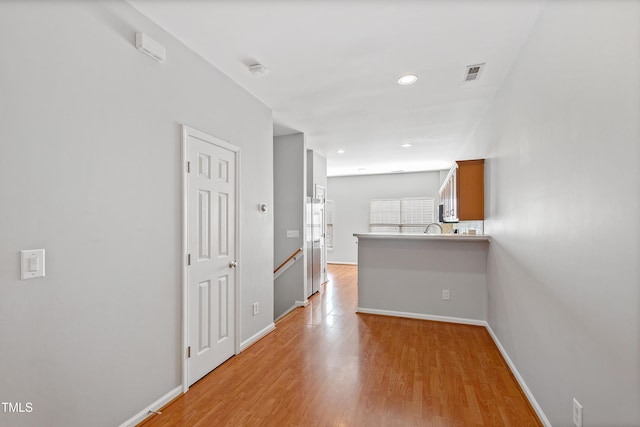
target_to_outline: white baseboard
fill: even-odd
[[[545,427],[552,427],[552,426],[542,409],[536,400],[533,394],[530,390],[511,359],[488,323],[487,322],[486,328],[499,350],[519,384],[541,421]]]
[[[119,427],[134,427],[145,419],[149,416],[149,411],[152,410],[156,411],[181,394],[182,394],[182,384],[169,392],[154,402],[149,405],[137,414],[132,417],[120,425]]]
[[[297,306],[299,305],[295,304],[288,308],[288,309],[275,319],[274,318],[274,323],[278,322],[281,319],[285,317],[290,313],[297,308],[299,307]]]
[[[274,320],[274,322],[276,322],[288,315],[290,313],[297,308],[302,307],[302,308],[307,307],[310,303],[308,299],[307,300],[301,301],[297,301],[283,313]]]
[[[419,313],[403,312],[357,307],[357,312],[362,313],[382,315],[426,320],[473,325],[482,326],[487,326],[486,322],[482,320],[433,315],[423,314]]]
[[[327,261],[327,264],[331,264],[346,265],[356,265],[357,267],[358,263],[356,262],[349,262],[331,261]]]
[[[240,352],[243,351],[275,329],[275,324],[271,322],[271,324],[247,339],[240,344]]]

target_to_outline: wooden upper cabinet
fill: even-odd
[[[444,206],[443,212],[444,222],[450,222],[480,220],[484,220],[484,158],[475,160],[457,161],[451,169],[440,191],[441,202]]]
[[[461,161],[456,162],[458,166],[457,174],[456,191],[458,210],[458,219],[461,221],[484,220],[484,159]]]

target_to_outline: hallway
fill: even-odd
[[[232,358],[191,387],[190,391],[143,424],[147,427],[156,426],[478,426],[536,426],[541,425],[484,327],[360,314],[356,314],[357,298],[357,266],[328,265],[329,281],[311,298],[309,307],[297,309],[276,324],[277,329],[239,355]]]

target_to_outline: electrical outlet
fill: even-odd
[[[252,304],[253,312],[253,316],[256,316],[259,312],[259,304],[260,303],[256,302]]]
[[[445,289],[446,290],[442,290],[442,300],[446,300],[446,301],[450,300],[450,291]]]
[[[582,424],[583,414],[583,408],[581,404],[574,398],[573,399],[573,423],[575,427],[582,427],[583,423]]]

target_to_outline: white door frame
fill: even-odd
[[[235,153],[235,241],[235,248],[234,259],[238,260],[238,266],[235,273],[235,280],[233,284],[235,291],[235,320],[234,343],[234,356],[240,353],[240,289],[242,264],[239,259],[240,249],[240,170],[240,148],[226,141],[185,125],[182,125],[182,231],[182,258],[181,262],[182,268],[182,345],[180,351],[182,358],[182,376],[183,394],[189,390],[188,379],[188,359],[187,355],[188,339],[188,276],[189,272],[187,263],[188,253],[188,183],[187,160],[187,144],[189,136],[231,151]]]
[[[326,260],[327,255],[326,246],[326,187],[316,183],[314,191],[314,198],[321,200],[322,204],[322,213],[321,236],[322,241],[321,254],[321,284],[327,282],[326,265],[327,265]],[[322,193],[322,198],[318,197],[319,193]]]

